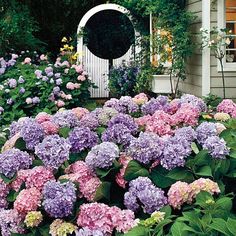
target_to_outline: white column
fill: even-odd
[[[210,49],[206,47],[206,48],[203,49],[202,54],[202,96],[205,96],[210,93],[211,83],[211,60],[210,62],[211,54]],[[202,0],[202,28],[207,30],[210,31],[211,27],[211,0]]]

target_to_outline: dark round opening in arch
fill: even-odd
[[[84,42],[87,46],[90,51],[95,55],[103,59],[115,59],[120,57],[124,55],[128,51],[130,47],[135,41],[135,33],[133,25],[129,18],[124,14],[118,11],[114,10],[103,10],[93,15],[88,21],[85,26],[84,31]]]

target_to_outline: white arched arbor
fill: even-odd
[[[83,37],[79,37],[77,43],[78,61],[83,64],[85,69],[88,72],[90,79],[100,88],[96,89],[92,89],[91,93],[92,97],[109,97],[109,92],[107,88],[108,82],[109,62],[107,59],[103,59],[96,56],[90,51],[84,43]],[[130,16],[129,11],[125,8],[119,5],[115,4],[108,3],[106,4],[102,4],[95,7],[90,10],[85,14],[80,22],[77,30],[77,34],[80,35],[90,18],[96,14],[102,11],[109,10],[117,11],[128,16],[132,24],[132,20]],[[120,65],[124,61],[130,61],[134,56],[134,52],[140,49],[136,48],[135,49],[135,45],[132,45],[126,54],[119,58],[112,61],[114,66]],[[137,37],[139,34],[135,30],[135,36]]]

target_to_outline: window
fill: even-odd
[[[230,34],[231,42],[229,46],[227,46],[226,51],[226,56],[224,59],[224,67],[226,71],[236,71],[236,0],[218,0],[218,27],[221,28],[226,28],[230,30]]]

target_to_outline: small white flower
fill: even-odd
[[[225,42],[228,46],[231,42],[230,38],[226,38]]]

